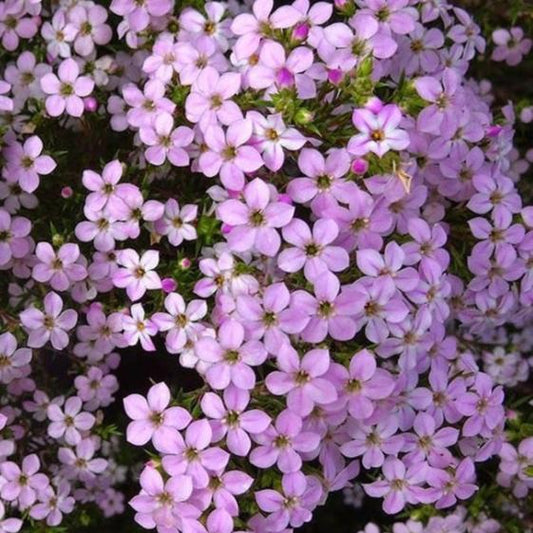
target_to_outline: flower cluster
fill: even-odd
[[[5,303],[0,310],[0,382],[3,386],[0,413],[0,515],[0,531],[18,532],[26,519],[55,526],[91,502],[107,517],[125,509],[120,486],[132,465],[105,414],[120,389],[116,374],[122,350],[173,354],[174,365],[195,370],[203,385],[189,390],[170,379],[124,397],[125,438],[131,445],[154,449],[139,475],[140,492],[130,500],[138,525],[164,533],[284,533],[309,522],[330,493],[357,484],[389,514],[427,505],[446,514],[394,525],[394,531],[497,531],[500,523],[484,514],[469,517],[468,504],[485,482],[477,473],[499,457],[496,483],[520,500],[533,488],[533,437],[521,430],[519,416],[505,400],[529,379],[533,292],[533,208],[522,186],[513,143],[514,115],[511,103],[498,111],[484,85],[466,78],[469,63],[487,47],[480,29],[467,12],[443,2],[408,0],[365,0],[310,3],[304,0],[276,8],[271,0],[256,0],[248,7],[232,2],[194,2],[113,0],[107,8],[90,0],[63,1],[47,12],[38,0],[8,0],[0,5],[0,39],[11,56],[1,78],[0,282]],[[519,28],[494,31],[492,59],[516,66],[532,47]],[[364,533],[380,531],[371,523]]]

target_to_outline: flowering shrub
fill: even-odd
[[[70,532],[133,509],[136,525],[163,533],[286,533],[310,521],[332,492],[351,488],[379,501],[385,515],[396,515],[393,533],[529,531],[533,482],[533,416],[528,412],[533,291],[533,204],[523,178],[529,163],[520,157],[512,102],[499,107],[488,82],[470,76],[469,65],[482,55],[514,67],[530,52],[532,42],[518,25],[495,29],[489,43],[468,11],[439,0],[341,0],[313,3],[301,0],[279,7],[266,0],[251,3],[159,0],[62,1],[8,0],[0,2],[1,75],[0,84],[0,255],[1,285],[0,383],[0,532]],[[119,384],[120,362],[136,351],[155,365],[165,351],[176,368],[190,369],[192,378],[159,380],[134,391],[125,376]],[[533,108],[520,101],[518,109],[523,123],[533,119]],[[370,522],[364,533],[381,530]]]

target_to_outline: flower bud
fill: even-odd
[[[300,108],[296,113],[294,119],[297,124],[301,125],[305,125],[311,123],[314,118],[314,114],[310,111],[304,108]]]
[[[164,278],[161,280],[161,284],[163,292],[168,293],[166,294],[173,292],[177,287],[177,282],[172,278]]]
[[[59,234],[54,234],[52,237],[52,245],[55,247],[60,247],[64,242],[63,236]]]
[[[368,162],[364,159],[358,158],[353,161],[351,167],[352,172],[356,174],[361,175],[365,174],[367,171],[369,166]]]
[[[61,193],[60,193],[62,198],[66,199],[70,198],[73,194],[73,190],[70,186],[66,186],[61,189]]]
[[[86,112],[95,112],[98,108],[98,102],[95,97],[90,96],[84,99],[84,108]]]
[[[339,84],[342,80],[344,76],[342,70],[338,69],[333,69],[328,71],[328,78],[329,82],[335,85]]]
[[[190,268],[192,264],[191,260],[188,258],[184,258],[179,261],[179,265],[182,270],[186,270]]]
[[[302,23],[297,24],[294,28],[292,32],[292,39],[298,41],[302,41],[306,39],[307,39],[309,32],[309,26],[306,22],[302,22]]]
[[[497,125],[492,125],[494,126],[490,126],[487,131],[487,136],[490,137],[497,137],[502,130],[503,129],[501,126]]]
[[[221,231],[223,235],[226,235],[232,230],[233,226],[229,225],[230,224],[223,223],[221,227]]]

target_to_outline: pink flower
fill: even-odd
[[[63,300],[54,292],[50,292],[44,298],[44,312],[32,307],[26,309],[20,313],[20,319],[22,324],[29,333],[27,344],[32,348],[40,348],[50,341],[53,347],[58,350],[62,350],[68,345],[69,341],[68,331],[74,328],[78,318],[78,313],[70,308],[62,312],[63,306]]]
[[[426,480],[428,469],[427,463],[419,463],[407,469],[404,464],[399,459],[393,458],[388,458],[383,465],[382,470],[384,475],[384,479],[369,483],[363,484],[366,493],[373,497],[385,497],[383,505],[384,511],[389,514],[394,514],[399,512],[404,508],[407,503],[415,504],[420,503],[429,503],[425,490],[419,486]]]
[[[375,357],[368,350],[364,349],[355,354],[351,359],[348,370],[339,364],[332,367],[332,373],[342,384],[344,392],[341,398],[347,405],[349,414],[357,420],[365,420],[373,414],[376,406],[375,401],[387,398],[395,388],[395,381],[389,372],[377,367]]]
[[[230,20],[223,17],[226,13],[226,7],[223,3],[217,2],[204,2],[203,10],[207,16],[194,9],[190,8],[184,9],[180,17],[180,25],[195,36],[207,36],[214,41],[222,51],[226,51],[229,45],[227,38],[232,34],[229,30]]]
[[[139,135],[142,142],[149,147],[145,152],[145,156],[148,162],[157,166],[162,165],[167,158],[172,165],[181,167],[189,165],[189,156],[187,152],[184,148],[188,147],[193,141],[194,134],[192,130],[185,126],[180,126],[174,129],[174,122],[172,116],[165,111],[157,115],[153,124],[146,124],[142,126],[139,131]]]
[[[16,1],[5,1],[0,6],[0,32],[2,46],[8,51],[13,51],[19,46],[20,38],[26,39],[30,39],[38,32],[38,24],[36,19],[32,17],[20,16],[26,13],[22,9],[21,3]]]
[[[462,460],[452,468],[444,470],[433,468],[427,478],[428,483],[432,488],[429,490],[433,500],[437,500],[435,506],[438,510],[456,505],[458,499],[463,500],[469,499],[479,488],[474,484],[476,474],[473,460],[469,457]]]
[[[251,338],[258,339],[263,338],[266,347],[269,352],[275,354],[284,343],[289,343],[289,335],[299,333],[304,329],[309,320],[308,314],[291,303],[291,294],[284,283],[276,283],[265,287],[262,296],[262,300],[255,296],[244,294],[237,296],[236,306],[240,321]]]
[[[14,105],[12,98],[8,96],[3,96],[8,93],[9,93],[11,89],[11,85],[3,80],[0,80],[0,111],[9,112],[13,111]]]
[[[175,72],[179,71],[179,56],[178,47],[174,41],[174,37],[168,34],[160,34],[152,48],[152,54],[144,60],[143,67],[143,71],[149,74],[153,77],[165,83],[170,81]]]
[[[335,221],[331,219],[321,218],[314,223],[312,234],[306,223],[299,219],[293,219],[288,225],[283,228],[282,233],[285,241],[295,246],[283,250],[278,257],[278,266],[286,272],[296,272],[303,268],[306,279],[312,283],[322,273],[328,271],[339,272],[347,268],[349,264],[349,255],[342,247],[332,245],[339,235],[339,229]]]
[[[158,331],[156,324],[151,320],[145,317],[145,311],[141,304],[133,304],[130,309],[130,316],[125,316],[123,320],[124,336],[129,346],[133,346],[139,342],[140,342],[143,349],[147,351],[154,351],[155,347],[151,339]]]
[[[267,469],[276,464],[283,473],[299,471],[302,465],[301,453],[307,453],[316,450],[320,443],[320,436],[316,433],[302,430],[302,418],[288,410],[284,410],[278,416],[274,425],[272,425],[263,432],[254,436],[254,440],[260,445],[250,452],[249,460],[252,464],[262,469]]]
[[[36,454],[26,455],[22,461],[22,469],[15,463],[10,461],[1,463],[0,472],[3,478],[4,482],[0,490],[1,497],[6,501],[13,502],[16,500],[21,510],[27,509],[36,501],[37,497],[49,484],[49,479],[44,473],[38,473],[40,466],[40,460]]]
[[[311,98],[315,96],[316,90],[313,80],[303,73],[309,69],[313,62],[313,53],[311,49],[303,46],[295,48],[287,57],[285,49],[280,43],[268,40],[261,48],[259,63],[251,68],[248,77],[250,86],[254,89],[266,89],[273,90],[296,86],[300,99]]]
[[[209,473],[222,471],[229,461],[229,453],[217,447],[209,447],[212,441],[213,435],[209,422],[204,419],[193,422],[187,427],[184,440],[178,432],[172,440],[168,443],[162,451],[166,454],[162,460],[163,467],[169,475],[184,474],[192,477],[194,488],[201,489],[207,487],[209,480]]]
[[[324,349],[315,349],[306,353],[301,360],[297,352],[288,344],[283,344],[278,351],[276,358],[277,366],[281,371],[271,372],[266,378],[265,383],[269,391],[276,395],[286,396],[287,405],[290,410],[303,417],[309,415],[316,405],[327,405],[337,400],[337,392],[333,384],[322,376],[329,370],[330,360],[328,351]]]
[[[152,250],[147,250],[140,258],[138,253],[132,249],[126,249],[120,251],[117,257],[117,263],[124,268],[118,269],[113,275],[113,282],[116,287],[125,288],[127,294],[131,301],[135,301],[140,299],[145,294],[146,290],[155,290],[161,288],[161,281],[159,275],[154,270],[157,266],[159,262],[159,252]]]
[[[85,7],[80,5],[76,5],[69,10],[68,17],[70,22],[77,30],[77,35],[74,41],[74,50],[80,55],[85,57],[90,55],[94,52],[95,45],[105,45],[112,39],[112,31],[110,26],[104,23],[108,17],[108,13],[104,6],[94,5]]]
[[[102,458],[93,458],[96,451],[94,440],[90,438],[85,438],[78,442],[75,449],[67,448],[60,448],[58,452],[58,460],[69,468],[66,469],[67,477],[77,478],[83,481],[94,479],[97,474],[101,474],[108,467],[108,461]]]
[[[116,216],[106,215],[100,210],[93,210],[85,205],[84,214],[88,220],[78,223],[75,229],[75,235],[80,241],[85,242],[94,241],[94,248],[100,252],[109,252],[115,248],[115,240],[125,240],[128,236],[124,222],[119,222]]]
[[[524,32],[522,28],[518,27],[514,27],[509,30],[503,29],[497,29],[492,34],[492,38],[496,45],[491,57],[495,61],[504,61],[511,66],[516,66],[521,62],[524,56],[528,55],[532,47],[532,40],[524,37]]]
[[[253,131],[254,129],[253,141],[259,149],[261,153],[266,167],[273,171],[277,171],[281,169],[285,160],[284,148],[290,151],[297,151],[306,143],[306,139],[297,129],[285,127],[281,113],[270,115],[266,117],[256,111],[250,111],[247,115],[253,122]]]
[[[77,36],[78,32],[75,26],[68,22],[65,11],[60,9],[53,14],[51,21],[45,21],[41,29],[41,35],[47,43],[47,53],[53,58],[61,57],[66,58],[70,57],[71,53],[70,44]]]
[[[169,388],[163,382],[152,386],[149,390],[146,399],[138,394],[132,394],[123,399],[126,414],[134,421],[127,426],[127,441],[137,446],[144,446],[151,438],[156,449],[164,447],[166,442],[171,441],[176,430],[181,430],[188,426],[191,421],[191,415],[183,408],[178,406],[169,407],[171,399]]]
[[[267,256],[274,256],[278,251],[281,244],[281,240],[276,228],[285,226],[292,218],[294,211],[294,207],[285,203],[277,201],[272,201],[269,188],[265,182],[257,178],[246,185],[243,194],[245,203],[235,199],[227,200],[217,207],[217,215],[225,223],[233,227],[226,237],[231,250],[239,252],[250,251],[254,249]]]
[[[191,224],[197,217],[198,206],[191,204],[184,205],[181,209],[177,200],[171,198],[165,204],[164,217],[156,221],[154,226],[157,232],[161,235],[165,235],[173,246],[179,246],[184,240],[189,241],[197,238],[197,232],[195,227]]]
[[[152,316],[152,320],[161,332],[167,332],[165,341],[167,349],[170,353],[179,353],[189,340],[196,339],[202,329],[197,322],[207,314],[207,303],[203,300],[192,300],[186,305],[182,295],[175,293],[170,293],[165,299],[165,309],[169,312],[165,313],[161,312],[156,313]]]
[[[193,489],[192,477],[186,475],[178,474],[172,476],[165,481],[159,471],[150,466],[146,466],[140,474],[141,493],[133,498],[130,502],[131,506],[136,510],[139,516],[149,516],[153,522],[163,528],[168,529],[167,524],[172,524],[176,521],[174,513],[181,511],[180,515],[186,515],[186,508],[181,510],[180,506],[181,502],[186,502],[191,496]],[[146,523],[144,519],[142,523]]]
[[[17,181],[21,189],[26,192],[32,193],[39,187],[39,175],[47,175],[54,171],[57,165],[53,159],[47,155],[41,155],[43,148],[43,144],[41,140],[38,136],[32,136],[25,141],[23,145],[16,143],[12,143],[3,151],[7,162],[7,170],[8,181]]]
[[[400,109],[394,104],[390,104],[383,106],[377,113],[369,109],[356,109],[353,114],[353,122],[360,133],[352,137],[348,144],[348,150],[352,155],[360,156],[372,152],[380,157],[390,150],[394,150],[398,151],[406,149],[410,142],[409,134],[398,127],[402,119],[402,115]]]
[[[95,423],[95,417],[91,414],[86,412],[82,412],[82,401],[78,396],[74,396],[67,399],[62,410],[57,404],[48,405],[47,414],[51,422],[48,428],[48,434],[55,439],[64,438],[66,443],[73,446],[79,443],[82,438],[81,432],[89,431]]]
[[[193,43],[187,42],[180,42],[176,45],[176,49],[180,81],[182,85],[192,85],[205,68],[212,67],[221,72],[227,70],[228,62],[214,41],[209,36],[199,36]]]
[[[131,83],[127,84],[122,87],[123,98],[128,105],[132,107],[127,113],[127,121],[132,127],[139,128],[145,125],[150,125],[153,121],[160,113],[165,112],[172,115],[176,107],[172,101],[164,97],[165,93],[165,85],[160,80],[155,79],[147,81],[142,91],[135,84]]]
[[[233,72],[228,72],[221,75],[212,67],[206,67],[198,76],[185,103],[186,116],[189,121],[200,124],[200,127],[204,130],[210,125],[222,124],[229,125],[237,120],[242,119],[242,113],[239,106],[230,99],[238,93],[241,86],[241,74]]]
[[[46,520],[47,525],[52,526],[57,526],[63,521],[63,513],[69,514],[74,510],[75,499],[69,495],[70,491],[70,482],[63,480],[58,483],[57,491],[50,485],[43,491],[39,495],[39,502],[32,506],[30,512],[30,516],[37,520]],[[6,532],[11,533],[11,531],[6,528]]]
[[[211,424],[215,435],[219,438],[225,437],[228,450],[233,454],[244,457],[248,454],[251,448],[251,441],[248,434],[257,434],[266,430],[271,421],[270,417],[262,411],[257,409],[246,410],[250,400],[250,392],[231,385],[223,391],[223,401],[216,393],[208,392],[202,397],[201,404],[203,413],[212,419]]]
[[[36,280],[42,283],[48,283],[54,290],[61,291],[65,291],[74,283],[82,280],[87,277],[87,272],[85,267],[77,262],[80,257],[80,251],[77,244],[68,243],[61,246],[56,253],[50,244],[46,242],[41,242],[36,247],[35,254],[40,261],[33,268],[32,277]]]
[[[143,30],[149,25],[151,17],[161,17],[169,13],[173,5],[171,0],[145,0],[140,4],[130,0],[112,0],[109,8],[112,12],[125,18],[130,29],[135,32],[139,32]]]
[[[336,340],[349,340],[353,338],[357,330],[353,315],[355,311],[354,305],[355,301],[344,293],[339,294],[340,290],[340,281],[332,272],[327,271],[318,275],[313,283],[316,297],[303,290],[296,291],[293,296],[294,305],[307,313],[310,319],[306,327],[301,334],[303,341],[316,343],[321,342],[329,335]]]
[[[351,424],[348,429],[348,433],[351,439],[341,445],[340,450],[344,456],[351,458],[362,456],[362,465],[367,469],[379,467],[383,465],[386,456],[397,456],[404,446],[404,437],[398,434],[398,422],[395,416],[388,416],[375,425],[365,423]]]
[[[111,404],[114,400],[113,395],[118,389],[118,381],[114,374],[105,374],[99,367],[93,366],[88,369],[87,375],[79,375],[73,380],[77,391],[77,395],[86,403],[86,408],[90,410],[100,407],[105,407]]]
[[[306,496],[306,490],[308,487],[306,476],[301,472],[294,472],[292,473],[284,474],[282,478],[282,494],[274,490],[268,489],[262,490],[255,493],[255,498],[260,509],[268,514],[265,522],[269,530],[276,531],[286,530],[289,525],[292,528],[299,528],[305,523],[311,520],[312,514],[309,508],[312,507],[313,500]]]
[[[82,182],[85,188],[92,192],[87,197],[85,201],[86,206],[93,211],[107,210],[105,211],[115,217],[121,217],[127,215],[127,206],[125,202],[126,197],[134,194],[134,186],[130,184],[126,184],[118,183],[122,176],[123,172],[123,167],[120,161],[114,160],[105,165],[101,175],[91,170],[84,170],[82,177]]]
[[[15,337],[11,332],[6,332],[0,335],[0,354],[2,354],[2,364],[0,367],[0,382],[4,384],[8,384],[15,379],[23,376],[23,370],[30,362],[32,358],[32,351],[27,348],[21,348],[17,349],[17,342]]]
[[[21,217],[13,217],[4,209],[0,207],[0,265],[4,265],[9,262],[12,258],[17,259],[25,257],[30,251],[30,241],[28,237],[31,230],[31,223],[27,218]]]
[[[7,66],[4,73],[5,80],[13,86],[13,91],[16,95],[18,99],[26,99],[30,97],[37,98],[41,98],[43,94],[40,87],[40,80],[42,76],[52,71],[51,66],[44,63],[37,63],[35,55],[31,52],[27,51],[21,53],[18,57],[16,63]]]
[[[254,387],[256,380],[255,373],[251,367],[262,364],[267,356],[266,350],[261,342],[254,340],[244,342],[244,327],[235,320],[227,320],[220,326],[216,340],[205,335],[196,342],[195,351],[200,360],[210,364],[206,372],[206,379],[210,386],[216,389],[224,389],[231,383],[240,388],[249,390]]]
[[[242,190],[245,183],[244,174],[255,172],[263,165],[263,161],[258,151],[252,146],[247,144],[252,135],[253,127],[251,120],[244,119],[233,122],[225,131],[219,126],[212,125],[207,128],[204,135],[207,150],[202,153],[198,161],[199,170],[210,178],[220,173],[220,178],[225,187],[234,190]]]
[[[52,73],[45,74],[41,79],[41,87],[44,92],[49,95],[46,100],[45,105],[48,114],[53,117],[57,117],[66,111],[70,116],[79,117],[83,114],[84,108],[82,97],[86,97],[93,91],[94,85],[94,81],[90,78],[86,76],[79,76],[80,71],[78,65],[74,60],[69,58],[64,60],[59,66],[57,76]]]
[[[347,182],[342,179],[350,170],[350,157],[345,149],[333,149],[326,158],[316,149],[305,148],[299,152],[298,165],[305,177],[294,178],[288,183],[287,192],[294,202],[303,203],[312,201],[311,205],[313,209],[324,205],[328,205],[344,199],[349,188]]]

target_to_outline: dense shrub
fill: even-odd
[[[312,3],[302,0],[276,7],[271,0],[250,3],[159,0],[62,1],[8,0],[0,2],[0,271],[0,386],[0,532],[74,532],[109,525],[112,530],[156,529],[160,533],[288,532],[305,524],[309,530],[478,533],[531,531],[531,495],[533,484],[533,418],[531,411],[530,352],[533,345],[533,207],[527,173],[532,160],[527,124],[533,120],[533,101],[527,83],[533,10],[520,2],[453,6],[442,0],[346,0]],[[347,508],[332,516],[342,499],[319,511],[336,491],[342,491]]]

